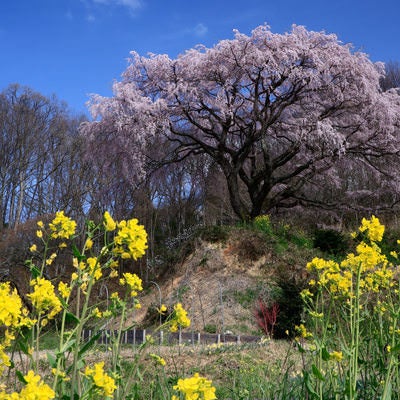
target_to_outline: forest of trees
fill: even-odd
[[[100,220],[105,209],[118,219],[136,216],[148,231],[150,244],[149,257],[154,257],[152,243],[184,237],[196,226],[247,220],[264,213],[308,217],[313,223],[359,217],[371,212],[397,214],[400,197],[399,152],[400,93],[400,64],[392,61],[385,65],[372,63],[365,54],[354,52],[349,46],[341,44],[334,35],[312,32],[298,26],[286,35],[274,34],[265,27],[259,27],[249,36],[237,33],[234,39],[221,41],[213,48],[195,48],[172,60],[164,55],[144,57],[134,53],[121,82],[115,83],[113,98],[92,98],[92,120],[71,113],[67,106],[54,97],[48,98],[30,88],[12,84],[0,92],[0,232],[15,231],[28,221],[63,210],[71,217],[81,222],[86,219]]]

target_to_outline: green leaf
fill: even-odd
[[[57,360],[54,354],[53,354],[49,352],[47,352],[47,357],[49,364],[52,368],[56,368],[57,364]]]
[[[74,257],[76,257],[77,258],[79,262],[83,260],[85,257],[83,256],[78,248],[75,244],[71,244],[72,254],[73,252]]]
[[[89,340],[83,345],[78,354],[79,358],[81,358],[83,354],[87,351],[97,342],[101,335],[101,333],[100,331],[95,334],[96,335],[91,336]]]
[[[312,397],[313,398],[317,398],[318,396],[317,392],[316,392],[312,386],[312,385],[309,374],[307,371],[305,371],[303,372],[305,385],[308,392]]]
[[[21,371],[17,370],[16,373],[16,375],[19,381],[24,384],[27,384],[27,382],[24,377],[23,373]]]
[[[324,361],[328,361],[330,359],[330,355],[325,346],[324,348],[323,346],[321,354],[322,358]]]
[[[389,382],[387,386],[387,390],[384,391],[383,395],[381,400],[391,400],[392,398],[392,386],[390,382]]]
[[[312,372],[315,377],[321,381],[325,381],[325,379],[323,375],[320,370],[319,370],[315,364],[312,364]]]
[[[26,355],[31,356],[30,352],[29,351],[29,347],[26,342],[25,340],[18,340],[18,344],[21,351]]]
[[[60,354],[62,354],[70,350],[76,342],[76,339],[72,339],[68,341],[67,341],[62,348],[59,353]]]
[[[33,264],[32,264],[29,266],[30,270],[32,279],[36,279],[36,278],[40,277],[41,273],[40,269],[39,269]]]
[[[66,312],[65,318],[65,322],[68,324],[73,322],[77,324],[81,323],[80,322],[80,319],[74,314],[70,312]]]

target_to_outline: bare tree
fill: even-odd
[[[83,120],[69,116],[65,104],[60,103],[56,98],[47,98],[31,89],[14,84],[10,86],[0,93],[0,214],[2,225],[13,227],[26,220],[41,215],[63,209],[69,212],[74,211],[77,216],[84,210],[85,192],[87,188],[81,147],[78,143],[83,140],[78,134],[78,127]]]
[[[381,86],[384,91],[386,91],[392,88],[400,88],[400,63],[397,61],[390,61],[386,63],[385,64],[385,74],[383,78],[382,76],[381,82]]]

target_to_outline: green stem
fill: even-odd
[[[350,351],[349,380],[349,400],[353,400],[357,398],[357,394],[358,364],[359,349],[360,321],[360,291],[361,269],[361,265],[358,267],[355,285],[354,297],[350,299],[350,322],[351,342]]]
[[[94,282],[93,276],[90,276],[89,282],[85,296],[85,300],[83,305],[81,314],[79,318],[79,322],[76,328],[75,334],[76,342],[74,346],[73,359],[73,369],[71,379],[71,387],[73,391],[76,385],[77,394],[80,395],[80,388],[79,381],[77,378],[78,375],[79,355],[81,339],[83,328],[86,322],[88,309],[89,309],[89,301],[91,292]],[[80,290],[79,288],[78,292],[79,294]]]

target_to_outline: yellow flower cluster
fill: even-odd
[[[143,289],[142,285],[142,281],[136,274],[128,273],[124,273],[122,278],[120,280],[120,284],[124,286],[125,284],[128,285],[131,291],[131,297],[135,297],[138,295],[138,291],[142,291]]]
[[[68,217],[64,215],[64,211],[60,211],[56,213],[56,217],[53,220],[49,225],[50,230],[51,232],[51,236],[53,239],[60,238],[68,239],[74,235],[76,230],[76,222]]]
[[[318,285],[320,287],[324,287],[332,294],[337,296],[354,297],[355,281],[359,276],[359,287],[360,293],[367,292],[377,292],[384,288],[393,286],[394,271],[394,267],[390,264],[385,256],[376,242],[382,239],[384,228],[376,217],[372,217],[371,220],[363,219],[363,223],[360,229],[361,233],[366,231],[371,242],[370,244],[363,242],[359,243],[356,249],[356,254],[351,253],[340,263],[330,260],[327,261],[319,258],[314,258],[306,267],[308,271],[317,273],[317,281],[313,279],[309,281],[310,286]]]
[[[16,290],[17,289],[11,289],[9,282],[0,283],[0,325],[4,325],[8,327],[18,328],[24,326],[32,326],[33,321],[27,317],[28,313],[27,309],[23,307],[22,301]]]
[[[95,257],[89,257],[86,261],[90,275],[93,276],[94,280],[99,280],[102,276],[101,264],[100,264],[99,260]]]
[[[307,331],[307,329],[304,324],[300,324],[300,325],[297,326],[296,324],[295,329],[298,334],[299,334],[300,338],[301,338],[305,339],[313,337],[313,335],[311,332]]]
[[[26,384],[19,393],[15,392],[11,394],[8,394],[4,392],[0,392],[0,400],[49,400],[55,398],[55,393],[48,385],[41,381],[41,377],[30,370],[24,377]]]
[[[378,217],[377,219],[374,215],[368,220],[364,218],[363,217],[361,226],[359,227],[359,231],[363,233],[366,232],[367,235],[371,242],[379,242],[382,240],[385,228],[384,225],[380,224]]]
[[[58,286],[58,290],[62,298],[66,300],[67,299],[69,298],[71,291],[71,287],[67,284],[61,281],[60,281]]]
[[[171,332],[175,332],[179,329],[177,328],[180,327],[185,328],[190,326],[190,319],[188,318],[186,310],[183,308],[181,303],[177,303],[174,307],[174,312],[172,320],[170,322],[170,330]]]
[[[9,356],[6,351],[9,346],[11,345],[11,341],[15,338],[12,334],[11,335],[8,329],[4,332],[4,337],[2,342],[0,345],[0,375],[2,374],[5,368],[6,367],[10,367],[11,365],[11,361]]]
[[[39,314],[43,314],[48,313],[47,318],[50,319],[54,318],[62,309],[62,304],[58,297],[56,296],[53,284],[47,279],[38,277],[30,282],[30,285],[33,286],[33,292],[27,295],[30,299],[33,306],[35,307]]]
[[[104,371],[104,362],[100,362],[95,364],[93,368],[86,367],[85,372],[85,376],[91,379],[97,390],[98,394],[107,397],[112,397],[112,395],[117,388],[115,381],[112,377],[108,376]]]
[[[147,248],[147,233],[142,225],[139,225],[137,219],[132,219],[127,221],[123,220],[118,223],[118,230],[114,240],[115,246],[113,250],[114,254],[120,256],[124,259],[132,259],[136,260],[144,255]]]
[[[342,361],[343,357],[343,353],[340,351],[333,351],[329,353],[329,359],[333,361],[340,362]]]
[[[199,399],[208,400],[212,400],[217,399],[215,392],[216,388],[212,386],[212,381],[200,376],[197,372],[192,376],[194,377],[183,379],[179,379],[177,383],[173,388],[178,391],[185,395],[185,400],[201,400]],[[173,395],[171,400],[176,400],[180,399],[177,396]]]
[[[103,223],[106,231],[114,231],[116,228],[116,224],[112,217],[111,216],[108,211],[106,211],[103,216]]]
[[[152,353],[150,353],[149,356],[154,360],[156,364],[158,364],[162,366],[164,366],[166,365],[166,361],[160,356],[156,354]]]
[[[0,284],[0,326],[5,327],[0,344],[0,375],[1,375],[5,367],[10,366],[11,362],[9,356],[6,352],[6,349],[11,345],[11,341],[15,339],[14,334],[15,331],[22,327],[32,327],[36,321],[32,320],[28,317],[28,310],[24,307],[21,299],[16,290],[17,289],[11,289],[10,282],[5,282]]]

